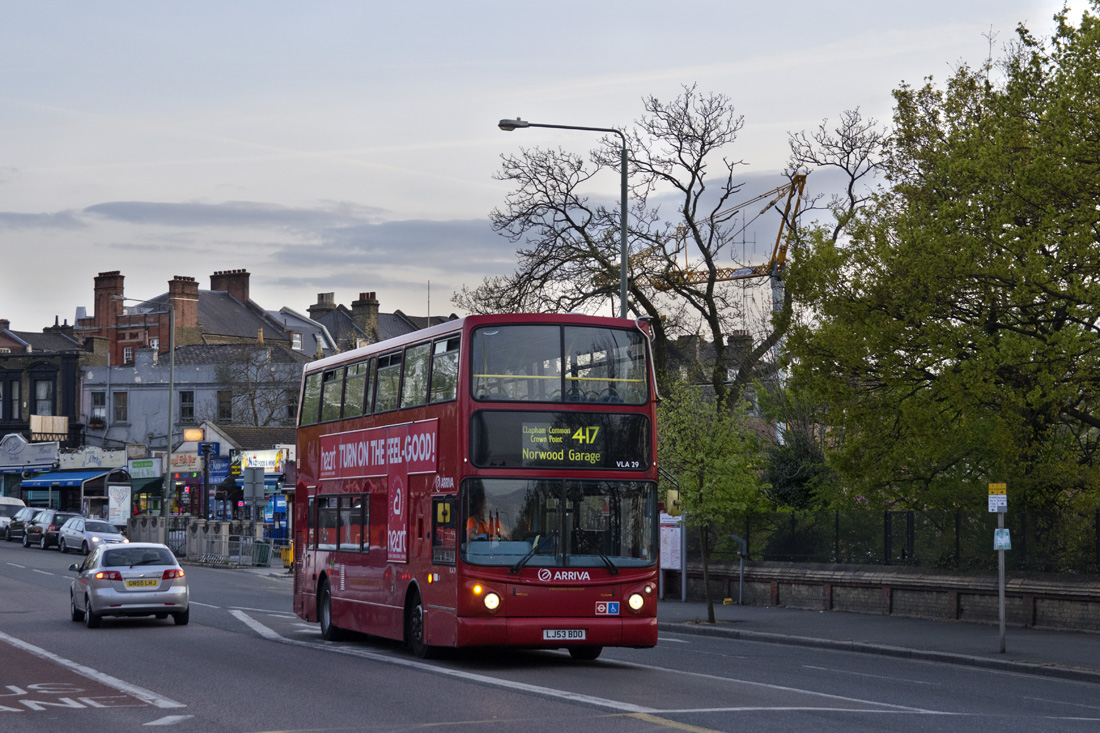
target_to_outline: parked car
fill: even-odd
[[[4,530],[4,537],[6,541],[12,541],[17,539],[21,539],[24,535],[26,526],[41,511],[41,508],[31,507],[23,507],[12,516]]]
[[[81,516],[74,516],[67,520],[60,528],[58,532],[58,548],[60,552],[66,553],[70,550],[79,550],[82,554],[86,555],[95,547],[101,544],[114,544],[127,543],[128,540],[115,525],[100,519],[87,519]]]
[[[21,509],[25,507],[25,503],[20,499],[12,497],[0,496],[0,536],[4,535],[8,524],[13,516]]]
[[[22,540],[23,547],[29,547],[36,544],[41,550],[58,544],[58,532],[62,524],[70,518],[79,515],[69,512],[63,512],[51,509],[47,509],[39,512],[30,523],[26,525]]]
[[[93,549],[81,564],[71,564],[69,569],[79,574],[72,582],[70,592],[70,608],[72,621],[84,621],[89,628],[97,628],[104,616],[154,616],[160,620],[171,615],[178,626],[189,622],[189,590],[184,571],[169,548],[161,543],[136,543],[101,545]]]

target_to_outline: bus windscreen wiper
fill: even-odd
[[[619,573],[619,569],[609,557],[599,548],[598,544],[592,544],[590,539],[586,537],[583,540],[583,549],[595,551],[608,568],[612,575],[616,575]]]
[[[533,556],[538,548],[539,536],[536,536],[529,551],[509,569],[510,574],[515,574],[519,572]]]

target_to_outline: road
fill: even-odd
[[[681,634],[664,634],[653,650],[607,649],[597,662],[576,662],[563,652],[467,652],[421,662],[396,644],[367,637],[336,643],[322,641],[316,625],[303,623],[290,612],[290,579],[277,571],[239,571],[186,566],[192,592],[191,624],[183,627],[152,619],[108,619],[94,631],[70,620],[68,609],[69,565],[80,558],[0,542],[0,728],[8,733],[73,730],[147,731],[153,728],[180,731],[523,731],[531,733],[658,731],[924,731],[1093,731],[1100,728],[1100,705],[1095,684],[894,658]]]

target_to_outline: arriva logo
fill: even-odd
[[[541,568],[538,573],[538,579],[543,582],[556,581],[585,581],[590,580],[590,574],[586,571],[552,571],[547,568]]]

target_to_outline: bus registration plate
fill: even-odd
[[[543,629],[543,638],[545,641],[568,640],[586,640],[586,633],[585,629]]]

